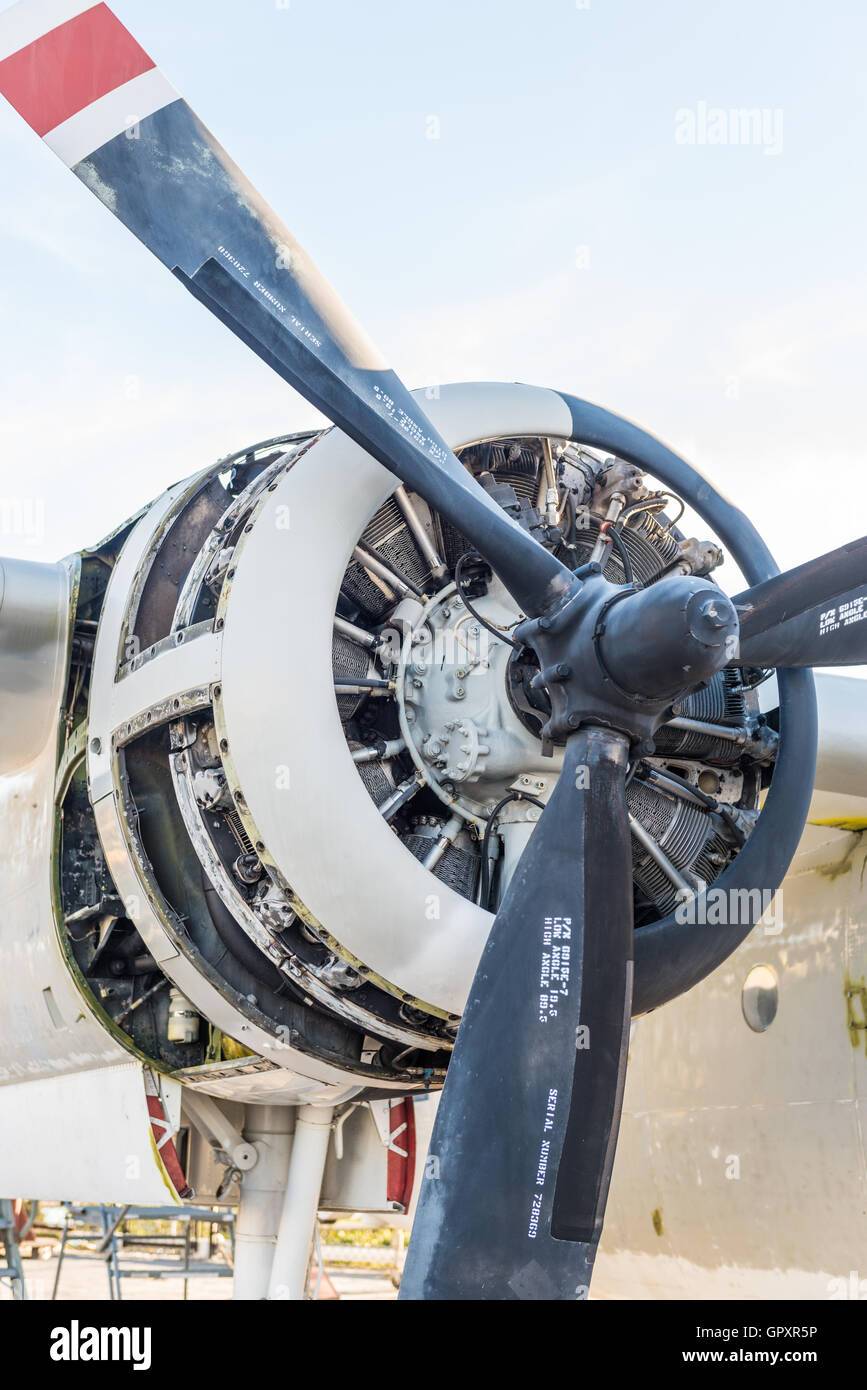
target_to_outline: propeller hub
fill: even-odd
[[[710,581],[694,577],[670,577],[639,591],[616,587],[604,579],[596,566],[588,566],[559,608],[522,624],[515,634],[536,652],[540,662],[540,679],[551,699],[551,717],[541,730],[544,742],[561,741],[581,726],[594,723],[621,731],[636,741],[652,738],[672,700],[710,678],[736,655],[739,630],[737,612],[732,602]]]

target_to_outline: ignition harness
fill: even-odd
[[[513,791],[506,795],[494,808],[488,818],[482,841],[482,852],[480,905],[490,911],[491,882],[488,861],[488,853],[494,822],[501,811],[509,802],[525,800],[544,810],[545,804],[533,795],[519,791]]]
[[[508,630],[485,619],[476,609],[464,590],[462,582],[462,572],[464,564],[471,559],[483,560],[475,551],[469,550],[460,557],[455,565],[454,580],[457,591],[469,613],[488,631],[501,640],[506,642],[517,650],[520,645],[508,634]]]

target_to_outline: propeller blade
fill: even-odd
[[[867,663],[867,536],[751,588],[732,599],[740,619],[740,640],[737,660],[740,664],[767,667],[843,666]]]
[[[588,727],[569,737],[560,779],[520,861],[492,927],[459,1030],[434,1129],[400,1292],[401,1299],[548,1300],[586,1298],[608,1192],[622,1101],[632,997],[632,885],[630,835],[625,796],[628,738],[599,727]]]
[[[469,538],[499,574],[528,615],[542,613],[569,585],[568,571],[493,502],[456,459],[397,376],[387,366],[301,247],[110,9],[86,0],[24,0],[0,15],[0,92],[78,177],[169,268],[196,298],[299,392]]]

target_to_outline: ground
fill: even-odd
[[[109,1301],[109,1290],[104,1261],[99,1257],[76,1254],[65,1257],[57,1301]],[[396,1292],[387,1274],[376,1270],[340,1269],[326,1266],[328,1276],[342,1300],[386,1301],[396,1299]],[[183,1278],[150,1278],[143,1275],[122,1279],[123,1298],[130,1300],[182,1300],[185,1295]],[[50,1300],[57,1267],[56,1256],[49,1259],[25,1259],[24,1271],[30,1299]],[[187,1297],[191,1301],[226,1301],[232,1298],[232,1278],[209,1274],[190,1278]],[[125,1251],[122,1257],[121,1267],[152,1264],[155,1256],[139,1251]],[[12,1298],[7,1283],[0,1283],[0,1302]],[[216,1269],[223,1267],[214,1262],[210,1267]]]

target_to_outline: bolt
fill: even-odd
[[[568,716],[567,724],[571,728],[576,729],[580,726],[581,720],[581,715],[577,713],[573,713]]]
[[[715,628],[720,628],[726,625],[728,618],[725,612],[721,612],[717,605],[717,601],[713,598],[709,598],[701,605],[700,610],[702,616],[707,619],[710,625]]]

